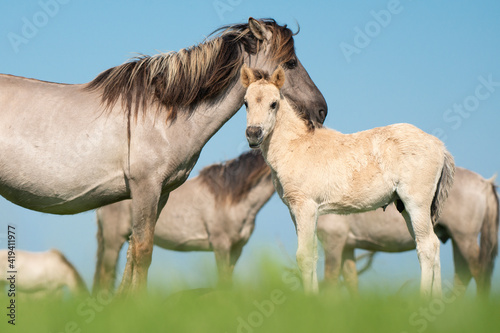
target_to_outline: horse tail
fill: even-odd
[[[444,204],[452,187],[454,178],[455,170],[454,158],[446,149],[444,152],[444,161],[443,166],[434,197],[432,202],[431,209],[431,218],[433,225],[437,225],[436,224],[444,206]]]
[[[481,229],[480,242],[479,265],[479,280],[477,284],[478,291],[482,296],[486,296],[489,292],[491,285],[491,278],[494,266],[494,262],[498,252],[498,240],[499,218],[499,206],[498,195],[496,189],[495,181],[496,175],[488,180],[489,185],[489,190],[486,197],[486,212]]]

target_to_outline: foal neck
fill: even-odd
[[[286,99],[287,98],[283,98],[280,103],[280,107],[276,115],[276,122],[273,130],[263,144],[261,148],[263,152],[264,156],[269,155],[269,153],[278,150],[288,149],[289,145],[296,145],[304,142],[313,132],[308,127],[304,120],[300,118],[297,113]]]

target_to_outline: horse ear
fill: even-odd
[[[263,24],[259,21],[251,17],[250,17],[248,21],[248,25],[250,30],[255,37],[260,40],[269,40],[271,36],[271,32],[267,30],[267,29],[264,24]]]
[[[245,64],[244,63],[241,69],[241,81],[242,85],[246,88],[253,82],[255,81],[255,77],[252,70]]]
[[[280,65],[274,72],[272,75],[271,79],[271,83],[273,83],[279,90],[284,85],[285,81],[285,73],[282,67]]]

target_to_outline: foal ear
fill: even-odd
[[[241,69],[241,81],[242,85],[246,88],[252,83],[256,80],[252,70],[245,64],[244,63]]]
[[[255,37],[260,40],[269,40],[271,36],[271,32],[266,28],[264,24],[263,24],[259,21],[251,17],[250,17],[248,21],[248,25],[250,30]]]
[[[271,77],[271,78],[270,82],[273,83],[279,90],[284,85],[285,81],[285,73],[282,67],[280,65],[274,72]]]

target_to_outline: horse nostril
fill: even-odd
[[[256,126],[251,126],[246,129],[246,134],[247,138],[260,138],[262,135],[262,130],[260,127]]]
[[[319,117],[320,117],[319,121],[322,125],[323,124],[326,118],[327,113],[327,109],[326,108],[324,109],[320,109],[319,112]]]

